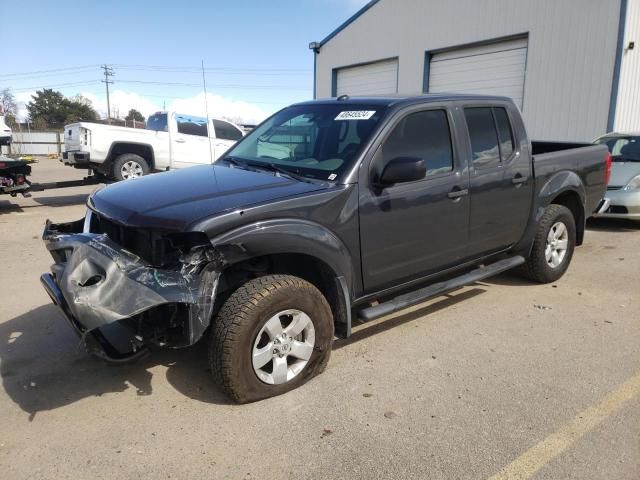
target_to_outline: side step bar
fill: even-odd
[[[429,299],[470,284],[498,274],[523,264],[526,260],[521,256],[514,256],[488,265],[480,267],[470,272],[443,282],[435,283],[421,289],[401,295],[383,303],[360,310],[357,313],[359,318],[366,320],[371,320],[412,306],[423,302]]]

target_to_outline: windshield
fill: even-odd
[[[165,132],[168,131],[167,113],[155,113],[157,114],[150,115],[146,123],[146,130],[163,131]]]
[[[279,112],[259,126],[238,143],[227,155],[257,165],[273,165],[299,174],[305,177],[333,181],[350,167],[384,114],[386,107],[378,105],[323,105],[311,104],[289,107]]]
[[[599,138],[595,143],[600,144],[605,144],[608,148],[612,156],[612,161],[617,162],[640,162],[640,136],[608,136]]]

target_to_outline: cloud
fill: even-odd
[[[215,118],[226,118],[239,123],[255,124],[265,119],[269,114],[256,105],[249,102],[236,100],[218,95],[207,94],[209,116]],[[111,112],[112,116],[125,117],[131,108],[138,110],[146,117],[155,112],[162,109],[161,98],[156,101],[136,93],[119,90],[114,90],[110,96]],[[192,97],[179,98],[168,100],[165,108],[170,111],[198,116],[206,116],[206,107],[204,93],[200,93]],[[93,106],[102,118],[106,117],[107,108],[106,99],[93,93],[81,92],[81,95],[90,100]],[[32,92],[16,93],[16,100],[18,107],[18,118],[23,121],[27,116],[26,104],[31,100],[31,95],[36,94]]]
[[[266,118],[269,115],[259,107],[254,104],[247,102],[234,100],[220,96],[211,94],[207,94],[207,103],[205,103],[205,98],[204,93],[201,93],[191,98],[173,100],[168,106],[169,110],[187,114],[205,116],[208,105],[209,116],[217,118],[227,118],[235,122],[253,124],[258,123]]]

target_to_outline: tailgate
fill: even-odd
[[[82,128],[81,124],[70,124],[65,127],[64,135],[65,151],[76,151],[81,150],[83,146],[87,144],[88,137],[88,132],[86,129]]]

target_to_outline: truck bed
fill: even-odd
[[[584,186],[587,216],[593,212],[604,195],[606,190],[606,165],[604,160],[609,152],[605,145],[596,145],[588,143],[540,141],[532,141],[531,145],[533,160],[533,168],[539,190],[553,175],[564,170],[570,170],[580,177]]]

